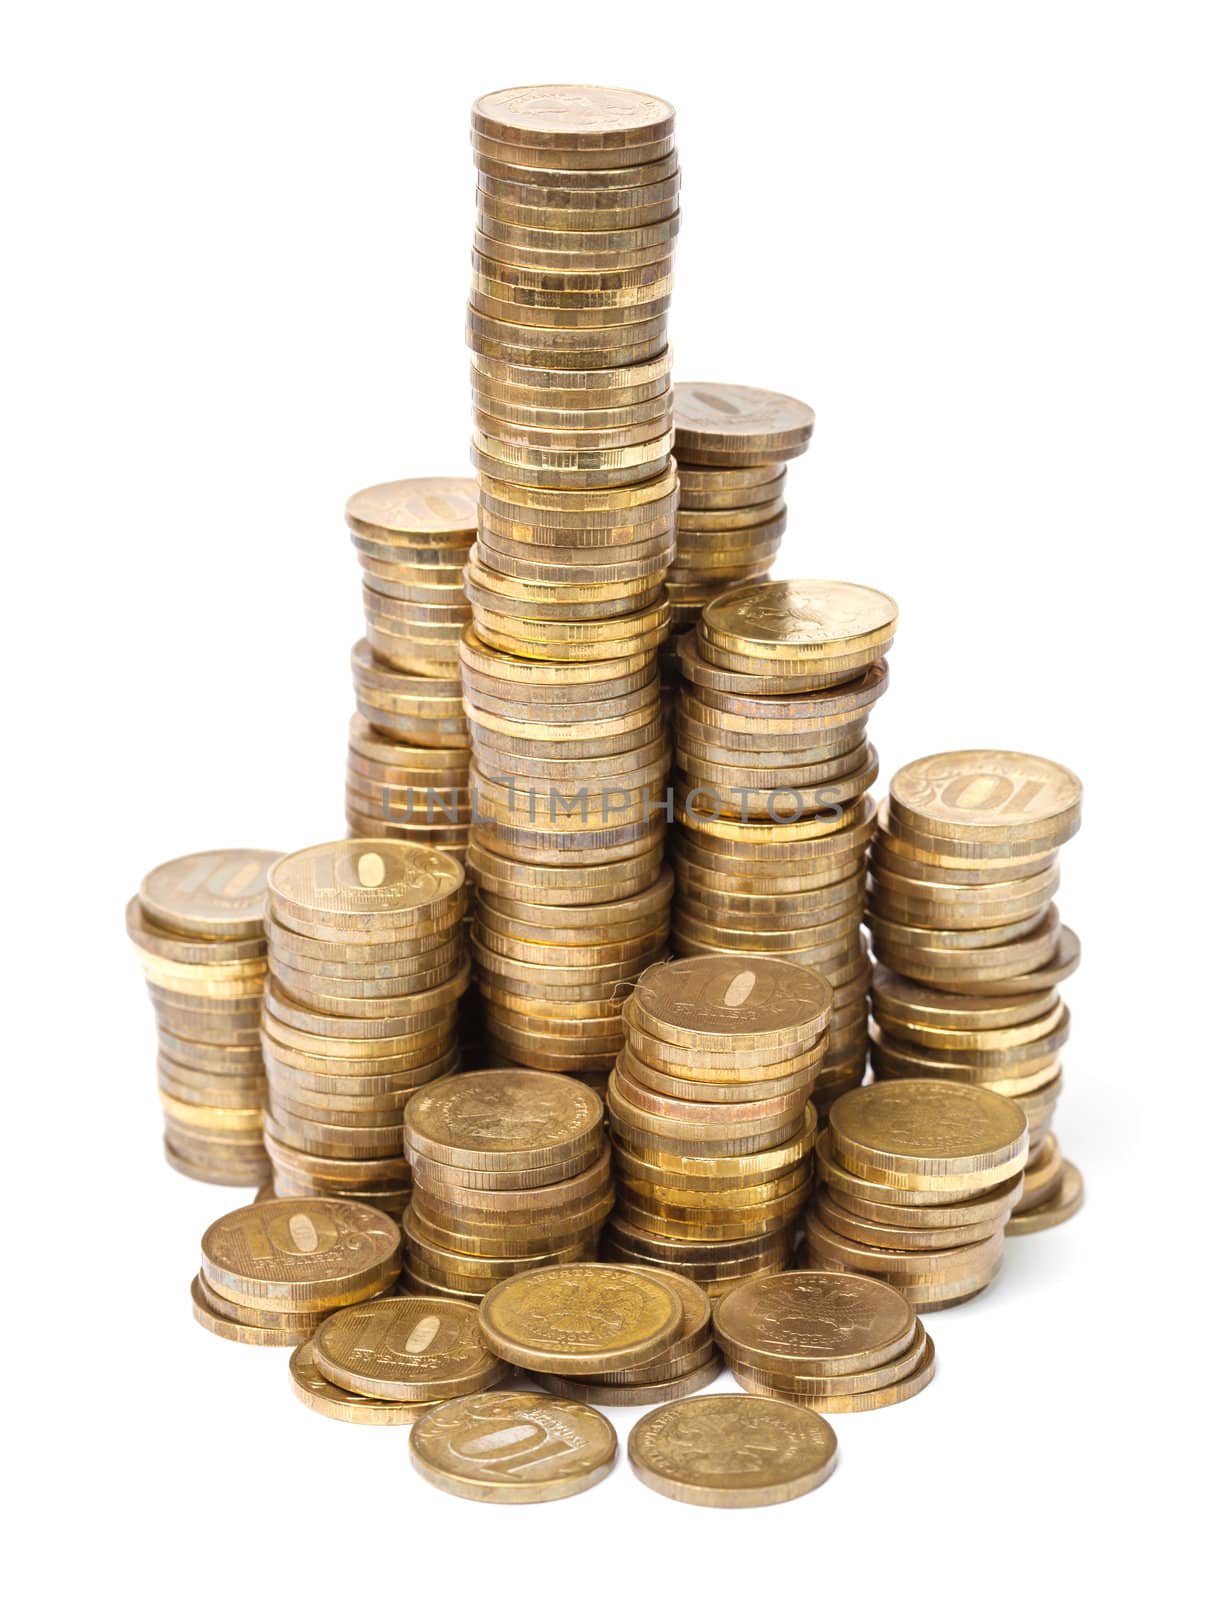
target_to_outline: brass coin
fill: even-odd
[[[641,1024],[661,1039],[706,1051],[749,1050],[790,1042],[792,1055],[811,1044],[827,1022],[831,1006],[831,989],[814,973],[771,958],[718,955],[653,966],[641,976],[631,1001]]]
[[[227,1298],[252,1306],[284,1311],[305,1311],[335,1307],[367,1297],[398,1269],[401,1231],[378,1210],[351,1202],[318,1199],[270,1201],[236,1210],[211,1225],[202,1239],[203,1272],[209,1283]]]
[[[332,1383],[353,1392],[383,1399],[414,1402],[438,1401],[486,1389],[506,1376],[506,1366],[487,1352],[479,1339],[477,1315],[470,1308],[438,1299],[410,1296],[396,1297],[338,1311],[324,1320],[314,1340],[314,1358],[319,1371]]]
[[[1016,1205],[1023,1191],[1023,1174],[1019,1172],[993,1187],[985,1187],[977,1197],[955,1200],[941,1190],[893,1189],[888,1183],[865,1180],[841,1166],[833,1155],[831,1131],[825,1130],[819,1137],[815,1150],[816,1173],[838,1204],[864,1217],[906,1226],[968,1226],[981,1222],[996,1224]]]
[[[916,1333],[916,1319],[900,1291],[878,1280],[850,1273],[800,1271],[783,1273],[744,1284],[719,1301],[714,1310],[715,1337],[730,1361],[768,1371],[826,1378],[861,1372],[889,1363],[910,1347]]]
[[[764,669],[782,661],[805,664],[824,662],[831,671],[835,659],[873,650],[876,660],[894,636],[897,614],[895,603],[879,591],[848,583],[802,580],[761,584],[713,602],[702,616],[701,637],[733,652],[759,661]]]
[[[910,825],[917,831],[948,841],[957,852],[965,851],[971,841],[1014,845],[1032,842],[1039,848],[1052,849],[1067,841],[1081,824],[1081,782],[1066,768],[1042,758],[1009,751],[969,750],[921,758],[900,769],[892,780],[889,802],[893,821]]]
[[[1004,1227],[1007,1235],[1024,1235],[1054,1227],[1069,1219],[1080,1209],[1084,1199],[1084,1181],[1078,1168],[1067,1159],[1062,1162],[1060,1182],[1055,1192],[1046,1200],[1028,1210],[1011,1216]]]
[[[681,1299],[668,1283],[610,1265],[581,1263],[537,1269],[516,1275],[495,1287],[481,1304],[480,1323],[483,1342],[500,1357],[531,1370],[590,1376],[639,1364],[673,1344],[685,1317]]]
[[[648,1414],[632,1429],[627,1446],[631,1465],[643,1483],[666,1497],[691,1504],[729,1508],[783,1503],[810,1492],[825,1481],[836,1465],[837,1441],[832,1427],[815,1414],[774,1398],[757,1402],[757,1396],[724,1394],[675,1401]]]
[[[470,478],[416,478],[375,485],[352,496],[346,504],[346,519],[353,532],[388,543],[402,542],[408,545],[465,545],[477,526],[476,484]]]
[[[589,1407],[563,1398],[522,1392],[501,1391],[455,1399],[433,1409],[414,1426],[409,1440],[413,1466],[433,1485],[466,1499],[515,1504],[546,1502],[565,1498],[593,1486],[611,1471],[616,1455],[616,1434],[608,1420]]]
[[[271,906],[277,919],[288,928],[307,933],[316,929],[339,931],[345,936],[382,936],[389,930],[408,928],[425,920],[463,889],[464,875],[458,862],[430,848],[385,841],[379,849],[373,841],[362,840],[319,845],[279,859],[268,878]]]
[[[677,454],[690,464],[705,459],[730,465],[730,457],[742,457],[742,464],[751,464],[750,458],[762,457],[771,462],[790,458],[806,451],[814,426],[814,412],[797,399],[765,390],[736,385],[708,383],[679,383],[674,386]]]
[[[673,132],[676,112],[667,102],[643,93],[594,86],[559,84],[500,90],[480,97],[473,106],[472,127],[478,136],[540,149],[624,150],[664,138]]]
[[[414,1096],[405,1110],[406,1147],[418,1154],[459,1166],[514,1170],[551,1165],[591,1153],[599,1147],[603,1109],[598,1096],[582,1084],[523,1070],[460,1074]]]
[[[539,1385],[548,1392],[594,1405],[621,1406],[651,1406],[679,1399],[697,1392],[712,1382],[722,1372],[723,1362],[710,1346],[708,1358],[685,1372],[669,1378],[646,1381],[630,1380],[614,1383],[603,1380],[597,1382],[545,1373],[534,1374]]]
[[[208,1331],[233,1342],[268,1347],[288,1347],[296,1345],[309,1337],[308,1331],[254,1326],[224,1315],[218,1311],[203,1297],[199,1278],[195,1277],[191,1284],[192,1310],[195,1320]]]
[[[171,933],[213,939],[254,939],[261,938],[268,870],[278,857],[274,851],[236,849],[202,852],[162,864],[147,875],[139,888],[138,903],[146,918]]]
[[[808,1407],[811,1413],[851,1413],[877,1410],[913,1397],[928,1385],[935,1373],[935,1349],[932,1338],[926,1333],[924,1351],[917,1367],[898,1381],[880,1388],[852,1393],[795,1395],[778,1389],[744,1368],[736,1370],[737,1381],[751,1394],[776,1397]]]
[[[432,1409],[432,1404],[417,1404],[369,1397],[342,1389],[325,1378],[317,1367],[312,1339],[294,1349],[289,1362],[289,1372],[293,1390],[299,1400],[310,1409],[330,1418],[358,1424],[388,1426],[400,1425],[409,1426]]]

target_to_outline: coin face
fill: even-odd
[[[402,920],[453,895],[464,883],[463,868],[447,854],[427,846],[383,840],[350,840],[317,845],[277,860],[269,873],[268,882],[273,900],[282,900],[298,914],[320,920],[378,917]]]
[[[954,1159],[975,1159],[978,1163],[1004,1160],[1025,1146],[1027,1134],[1025,1113],[1006,1098],[976,1086],[921,1079],[882,1081],[851,1091],[833,1103],[828,1118],[835,1139],[867,1153],[869,1159],[881,1167],[890,1161],[932,1164]]]
[[[656,1024],[667,1033],[677,1029],[721,1037],[723,1050],[742,1045],[753,1036],[786,1033],[800,1037],[817,1033],[827,1020],[832,1004],[832,989],[815,971],[781,959],[726,954],[696,957],[653,965],[642,974],[633,998],[644,1025]]]
[[[294,1394],[308,1408],[335,1419],[366,1425],[410,1425],[428,1410],[430,1406],[374,1398],[348,1391],[332,1383],[321,1372],[316,1364],[314,1341],[310,1339],[294,1350],[288,1364]]]
[[[635,91],[598,86],[557,84],[509,88],[484,95],[473,104],[473,129],[485,137],[528,145],[563,142],[569,139],[595,143],[597,135],[616,135],[633,143],[650,142],[670,135],[674,119],[674,108],[663,99]]]
[[[425,477],[383,483],[360,491],[349,499],[346,506],[347,522],[354,528],[367,528],[391,535],[424,535],[427,542],[440,542],[436,536],[465,536],[456,542],[465,543],[477,527],[477,484],[472,478],[444,477]]]
[[[542,1268],[519,1274],[496,1286],[481,1303],[480,1324],[483,1342],[500,1357],[527,1368],[576,1374],[612,1371],[641,1363],[673,1343],[685,1317],[681,1299],[665,1281],[604,1264],[581,1263]]]
[[[344,1389],[378,1398],[411,1401],[441,1400],[487,1388],[505,1374],[503,1364],[486,1350],[479,1337],[477,1312],[472,1306],[438,1297],[402,1296],[349,1307],[326,1318],[315,1339],[315,1362],[324,1376]]]
[[[629,1460],[640,1480],[664,1496],[689,1503],[727,1508],[781,1503],[812,1491],[830,1475],[836,1463],[837,1438],[831,1426],[815,1413],[786,1402],[749,1395],[723,1394],[680,1400],[653,1411],[634,1427],[628,1442]]]
[[[153,922],[184,933],[216,938],[236,938],[260,935],[266,902],[268,868],[278,859],[277,852],[247,849],[206,851],[163,863],[146,876],[139,888],[139,904]]]
[[[589,1138],[600,1128],[604,1108],[595,1090],[560,1075],[528,1070],[506,1069],[458,1075],[417,1093],[408,1104],[405,1117],[407,1140],[422,1153],[434,1148],[437,1159],[454,1159],[453,1152],[474,1157],[479,1152],[544,1152]]]
[[[392,1272],[400,1247],[400,1230],[383,1212],[358,1202],[295,1197],[246,1206],[223,1217],[209,1227],[201,1240],[204,1270],[226,1295],[266,1303],[278,1299],[300,1303],[300,1308],[346,1283],[370,1283]]]
[[[718,597],[703,612],[704,625],[716,638],[729,636],[746,651],[749,643],[759,648],[774,647],[786,654],[825,654],[857,641],[865,642],[873,636],[890,637],[899,614],[895,602],[882,592],[852,583],[810,580],[789,580],[764,583]]]
[[[1083,786],[1074,773],[1059,764],[1033,755],[1000,750],[969,750],[929,756],[910,763],[896,773],[891,783],[891,802],[896,811],[937,835],[998,840],[1045,836],[1050,844],[1063,843],[1079,822]]]
[[[804,443],[811,438],[815,418],[813,409],[793,397],[759,388],[727,384],[685,382],[673,386],[677,452],[683,442],[738,444],[744,450]]]
[[[877,1367],[908,1346],[915,1334],[915,1316],[900,1292],[879,1280],[846,1273],[794,1271],[756,1279],[739,1286],[717,1304],[714,1313],[715,1334],[731,1358],[759,1368],[837,1374]]]
[[[410,1440],[410,1456],[417,1470],[433,1485],[464,1498],[505,1503],[537,1503],[565,1498],[597,1484],[611,1470],[616,1454],[616,1433],[607,1419],[587,1405],[557,1397],[521,1392],[498,1392],[455,1399],[432,1410],[414,1426]]]

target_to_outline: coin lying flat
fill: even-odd
[[[318,929],[353,932],[411,927],[459,894],[464,882],[463,868],[448,855],[426,846],[382,840],[356,840],[317,845],[279,859],[268,875],[270,904],[276,918],[287,927],[308,933]]]
[[[157,925],[183,934],[220,939],[261,937],[266,898],[267,871],[278,857],[273,851],[242,849],[201,852],[164,863],[145,876],[138,895],[141,910]]]
[[[563,1398],[523,1392],[498,1392],[457,1398],[434,1408],[415,1425],[410,1438],[410,1456],[415,1467],[427,1481],[449,1493],[471,1500],[516,1504],[546,1502],[566,1498],[593,1486],[611,1471],[616,1455],[617,1435],[607,1419],[587,1405]]]
[[[1059,1184],[1050,1198],[1023,1212],[1011,1216],[1005,1226],[1005,1234],[1015,1236],[1029,1234],[1054,1227],[1069,1219],[1081,1208],[1084,1198],[1084,1181],[1078,1168],[1065,1158],[1061,1164],[1061,1176]]]
[[[436,1297],[400,1296],[339,1310],[325,1320],[314,1339],[314,1360],[323,1377],[344,1389],[378,1398],[411,1402],[439,1401],[486,1389],[506,1375],[505,1365],[486,1350],[479,1337],[477,1315],[470,1307]]]
[[[370,1397],[345,1390],[330,1382],[317,1368],[313,1339],[295,1348],[289,1363],[289,1372],[293,1390],[299,1400],[310,1409],[334,1419],[365,1425],[392,1426],[410,1425],[433,1408],[431,1404],[414,1404]]]
[[[482,1303],[479,1323],[484,1344],[497,1355],[527,1369],[588,1376],[637,1366],[672,1345],[685,1318],[680,1296],[664,1280],[604,1263],[575,1263],[536,1269],[513,1276],[489,1291]]]
[[[1045,850],[1062,845],[1080,827],[1082,787],[1076,775],[1060,764],[1020,752],[993,750],[967,750],[924,757],[901,768],[891,781],[890,804],[892,822],[909,826],[916,832],[950,841],[957,850],[973,840],[1016,846],[1030,844]]]
[[[554,1074],[523,1069],[460,1074],[419,1091],[408,1103],[405,1114],[405,1141],[411,1154],[457,1166],[489,1169],[526,1170],[590,1156],[599,1146],[603,1109],[599,1096],[585,1085]]]
[[[705,460],[727,466],[737,457],[741,464],[759,464],[759,458],[774,462],[804,453],[811,437],[816,416],[810,407],[792,397],[758,388],[729,384],[684,382],[673,386],[676,455],[684,462]]]
[[[895,1175],[912,1175],[926,1179],[925,1187],[978,1174],[994,1184],[1010,1176],[1024,1165],[1028,1140],[1025,1114],[1007,1098],[975,1086],[923,1079],[890,1080],[851,1091],[833,1104],[829,1113],[834,1155],[843,1165],[867,1177],[874,1170]]]
[[[653,1411],[633,1427],[627,1449],[633,1470],[644,1484],[669,1498],[692,1504],[729,1508],[777,1504],[800,1497],[824,1483],[836,1465],[837,1441],[833,1428],[813,1412],[780,1400],[750,1395],[721,1394],[677,1401]]]
[[[722,954],[657,964],[642,974],[631,1000],[641,1026],[662,1039],[709,1051],[757,1048],[786,1041],[807,1048],[824,1026],[832,1006],[832,990],[816,972],[806,969],[794,971],[788,962],[767,958]]]
[[[715,1337],[730,1360],[754,1367],[823,1377],[849,1374],[880,1366],[902,1353],[915,1338],[916,1318],[900,1291],[878,1280],[848,1273],[793,1271],[760,1278],[740,1286],[718,1302],[714,1311]]]
[[[202,1240],[203,1272],[209,1283],[228,1299],[273,1310],[296,1311],[331,1308],[371,1296],[397,1273],[401,1243],[400,1230],[383,1212],[357,1202],[305,1198],[275,1200],[240,1208],[210,1225]]]

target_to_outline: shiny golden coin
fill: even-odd
[[[877,966],[871,979],[876,1017],[886,1029],[898,1024],[913,1028],[959,1031],[964,1034],[1023,1026],[1045,1016],[1058,1004],[1057,992],[1052,987],[1012,996],[977,996],[955,995],[911,982],[885,967]]]
[[[835,657],[845,657],[872,650],[877,658],[895,634],[897,611],[895,603],[880,591],[849,583],[809,580],[793,580],[763,584],[711,603],[702,617],[702,637],[771,668],[775,662],[787,661],[807,665],[818,662],[832,664]]]
[[[849,1374],[823,1377],[798,1373],[770,1371],[741,1362],[733,1363],[732,1370],[738,1381],[753,1380],[754,1392],[769,1392],[815,1408],[816,1400],[856,1395],[891,1387],[903,1381],[923,1366],[926,1357],[928,1336],[918,1320],[912,1339],[905,1350],[881,1365]]]
[[[189,938],[160,927],[145,915],[138,896],[132,896],[124,912],[128,935],[141,953],[165,962],[180,963],[190,966],[217,965],[227,968],[232,964],[262,959],[265,953],[265,941],[260,932],[247,938]]]
[[[345,937],[383,937],[388,930],[406,928],[425,921],[462,891],[464,880],[463,868],[449,856],[425,846],[383,841],[359,840],[318,845],[278,860],[268,877],[271,907],[276,918],[290,929],[308,933],[315,930],[340,931]]]
[[[248,1206],[228,1214],[210,1226],[202,1239],[203,1273],[212,1287],[239,1303],[273,1310],[296,1311],[327,1309],[363,1299],[380,1288],[397,1269],[401,1242],[400,1230],[379,1211],[356,1203],[317,1199],[285,1199]]]
[[[314,1341],[310,1339],[296,1348],[289,1362],[289,1373],[294,1393],[303,1404],[322,1415],[338,1420],[365,1425],[394,1426],[409,1426],[432,1409],[434,1403],[418,1404],[370,1397],[348,1391],[330,1382],[320,1371],[315,1360]],[[445,1300],[445,1308],[451,1308],[455,1303]]]
[[[860,1216],[897,1225],[942,1227],[967,1226],[984,1222],[996,1227],[1017,1203],[1023,1191],[1023,1174],[1019,1172],[994,1187],[984,1187],[978,1196],[955,1200],[941,1190],[894,1189],[889,1183],[864,1179],[842,1167],[833,1156],[831,1131],[825,1130],[818,1138],[815,1155],[816,1173],[836,1202]]]
[[[639,1364],[673,1344],[685,1317],[681,1299],[665,1281],[604,1264],[581,1263],[539,1269],[517,1275],[494,1288],[482,1303],[480,1321],[483,1342],[503,1359],[532,1370],[591,1376]]]
[[[653,966],[641,976],[631,1001],[641,1024],[657,1037],[689,1047],[715,1051],[758,1049],[789,1041],[792,1055],[809,1046],[826,1025],[833,1001],[829,986],[815,973],[772,958],[718,955]]]
[[[806,1218],[806,1240],[809,1253],[822,1264],[833,1263],[857,1272],[876,1274],[903,1287],[905,1283],[939,1286],[956,1282],[987,1270],[995,1264],[1001,1254],[1002,1236],[1000,1229],[986,1239],[972,1244],[928,1250],[904,1250],[859,1243],[835,1232],[817,1209]]]
[[[776,1399],[724,1394],[677,1401],[649,1413],[631,1431],[627,1449],[632,1467],[644,1484],[669,1498],[692,1504],[729,1508],[783,1503],[812,1491],[826,1480],[836,1465],[837,1443],[833,1428],[816,1415]]]
[[[1060,1186],[1063,1167],[1063,1156],[1057,1136],[1049,1131],[1044,1137],[1028,1163],[1024,1176],[1023,1192],[1015,1209],[1021,1212],[1032,1209],[1054,1196]]]
[[[424,545],[467,545],[477,525],[477,485],[469,478],[412,478],[376,485],[353,495],[346,504],[346,520],[354,533],[383,542]]]
[[[603,1109],[599,1097],[583,1084],[524,1070],[459,1074],[414,1096],[405,1110],[406,1147],[418,1155],[455,1165],[483,1169],[526,1170],[591,1155],[599,1146]]]
[[[968,750],[927,757],[906,765],[893,777],[890,798],[892,819],[950,842],[956,849],[965,839],[998,843],[1034,842],[1043,848],[1056,848],[1080,827],[1082,790],[1076,775],[1058,764],[1033,755],[997,750]]]
[[[955,992],[970,996],[1014,996],[1036,993],[1060,983],[1078,969],[1081,953],[1080,941],[1072,929],[1060,924],[1056,930],[1057,936],[1046,961],[1017,973],[1001,977],[952,974],[949,986]],[[1035,949],[1039,949],[1038,936]]]
[[[1084,1198],[1084,1183],[1081,1173],[1073,1163],[1066,1159],[1062,1161],[1060,1182],[1054,1193],[1046,1200],[1028,1210],[1011,1216],[1004,1227],[1007,1235],[1024,1235],[1052,1228],[1068,1220],[1081,1208]]]
[[[410,1456],[415,1467],[432,1485],[469,1500],[517,1504],[546,1502],[565,1498],[593,1486],[611,1471],[616,1454],[616,1434],[608,1420],[589,1407],[563,1398],[530,1393],[502,1391],[460,1398],[438,1406],[416,1424],[410,1436]]]
[[[994,1232],[994,1223],[988,1220],[959,1225],[933,1226],[933,1219],[922,1213],[912,1225],[860,1217],[850,1209],[837,1203],[827,1189],[820,1189],[815,1202],[817,1215],[824,1224],[840,1236],[857,1244],[891,1250],[930,1252],[979,1243],[991,1238]],[[1006,1219],[1005,1214],[998,1219],[998,1225],[1003,1226]]]
[[[1028,1140],[1026,1116],[1007,1099],[971,1085],[912,1079],[887,1081],[849,1092],[834,1103],[828,1116],[836,1159],[851,1171],[893,1173],[892,1182],[933,1187],[938,1179],[1003,1181],[1024,1166]]]
[[[171,933],[211,939],[255,939],[261,936],[268,870],[279,857],[272,851],[237,849],[203,852],[169,861],[151,871],[141,883],[138,896],[139,906],[148,919]]]
[[[211,1287],[203,1275],[199,1273],[192,1284],[192,1296],[196,1301],[200,1300],[214,1313],[229,1320],[257,1328],[295,1332],[300,1338],[309,1337],[316,1331],[324,1312],[279,1312],[244,1306],[227,1299]],[[275,1199],[273,1193],[264,1198]]]
[[[214,1307],[203,1295],[200,1280],[197,1276],[191,1283],[192,1309],[195,1320],[208,1331],[233,1342],[266,1347],[291,1347],[310,1337],[308,1331],[254,1326],[225,1315]]]
[[[874,1389],[851,1393],[797,1395],[777,1388],[750,1370],[742,1367],[736,1370],[737,1380],[750,1394],[778,1398],[808,1407],[812,1414],[823,1413],[837,1414],[873,1411],[911,1398],[927,1386],[934,1376],[936,1356],[932,1339],[925,1333],[925,1346],[919,1364],[907,1375],[896,1382]]]
[[[759,1279],[739,1287],[719,1301],[714,1312],[715,1338],[730,1360],[765,1371],[823,1377],[851,1374],[881,1366],[907,1351],[916,1333],[916,1319],[900,1291],[878,1280],[851,1273],[796,1271]]]
[[[473,105],[472,128],[482,137],[534,148],[605,150],[624,149],[656,141],[673,133],[676,115],[670,103],[635,91],[585,85],[553,84],[501,90],[480,97]]]
[[[703,1389],[718,1377],[723,1367],[722,1359],[711,1348],[707,1359],[685,1372],[670,1378],[647,1381],[633,1380],[617,1383],[579,1379],[544,1373],[534,1374],[538,1384],[548,1392],[593,1405],[624,1406],[651,1406],[677,1400]]]
[[[314,1340],[314,1358],[319,1371],[332,1383],[353,1392],[383,1399],[416,1402],[438,1401],[486,1389],[507,1375],[505,1365],[486,1351],[479,1337],[477,1315],[469,1308],[436,1298],[396,1297],[338,1311],[324,1320]]]
[[[739,456],[742,464],[755,464],[754,457],[776,462],[805,452],[814,428],[815,415],[811,408],[794,398],[769,391],[737,385],[706,383],[679,383],[674,386],[677,455],[691,464],[703,459],[730,465],[730,458]]]

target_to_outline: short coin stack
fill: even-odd
[[[878,774],[877,757],[866,736],[867,715],[887,685],[886,653],[894,636],[898,608],[879,591],[848,583],[803,580],[764,583],[727,593],[705,608],[696,630],[681,638],[678,650],[683,678],[673,725],[679,826],[672,846],[679,891],[672,929],[672,947],[684,956],[722,949],[778,956],[814,968],[833,985],[834,1006],[828,1054],[817,1078],[818,1106],[861,1081],[866,1059],[866,997],[870,968],[861,934],[866,849],[874,826],[874,806],[866,793]]]
[[[780,1273],[742,1285],[716,1304],[714,1315],[715,1336],[739,1382],[749,1392],[772,1395],[823,1413],[877,1410],[912,1397],[930,1383],[935,1367],[935,1346],[901,1291],[879,1280],[845,1272],[808,1270]]]
[[[644,974],[626,1006],[627,1041],[609,1084],[608,1101],[618,1187],[618,1203],[604,1235],[604,1253],[617,1260],[670,1268],[698,1280],[712,1296],[723,1293],[745,1276],[783,1268],[790,1258],[794,1224],[809,1194],[816,1115],[808,1101],[826,1045],[833,992],[815,972],[779,959],[720,955],[655,965]]]
[[[924,1079],[879,1082],[851,1091],[833,1103],[816,1155],[818,1187],[814,1208],[807,1217],[808,1266],[861,1272],[894,1284],[917,1311],[938,1310],[970,1298],[989,1284],[1000,1269],[1005,1224],[1020,1195],[1028,1145],[1027,1119],[1013,1102],[980,1087]]]
[[[680,481],[676,555],[666,578],[674,631],[694,624],[705,605],[725,590],[765,577],[777,553],[786,523],[785,489],[786,461],[807,451],[814,425],[814,411],[799,400],[763,389],[717,383],[681,383],[674,385],[674,449]]]
[[[448,1298],[401,1295],[345,1308],[327,1317],[312,1339],[294,1352],[289,1366],[296,1396],[311,1409],[339,1420],[376,1425],[409,1425],[438,1404],[457,1397],[485,1391],[507,1375],[507,1367],[482,1346],[476,1311]]]
[[[483,1343],[523,1370],[552,1393],[589,1404],[650,1405],[692,1393],[714,1380],[722,1368],[711,1338],[711,1303],[702,1289],[677,1273],[615,1264],[586,1264],[548,1266],[516,1276],[491,1291],[481,1303],[480,1320]]]
[[[170,1165],[192,1178],[223,1185],[257,1187],[270,1172],[262,1137],[266,1086],[258,1035],[267,959],[263,926],[267,870],[277,855],[273,852],[238,849],[204,852],[170,861],[150,872],[126,909],[127,932],[137,949],[155,1011],[158,1034],[157,1076],[165,1124],[165,1155]]]
[[[336,1194],[368,1200],[399,1216],[408,1196],[408,1170],[401,1148],[402,1108],[420,1087],[457,1069],[456,1006],[469,981],[463,918],[465,906],[464,870],[451,855],[429,847],[392,840],[355,840],[319,845],[280,859],[270,871],[267,927],[270,963],[262,1042],[270,1091],[266,1135],[279,1195]]]
[[[476,1300],[506,1277],[546,1263],[594,1259],[599,1230],[613,1202],[611,1172],[600,1097],[592,1088],[570,1078],[520,1068],[461,1074],[416,1094],[406,1106],[404,1140],[413,1178],[413,1199],[403,1219],[409,1279],[417,1289]]]
[[[363,571],[367,636],[351,651],[357,710],[350,729],[346,787],[347,820],[353,836],[393,837],[446,850],[463,859],[470,816],[468,730],[461,703],[456,642],[471,613],[463,588],[463,570],[476,528],[476,484],[466,478],[420,478],[381,484],[359,492],[347,503],[346,516]]]
[[[1050,1124],[1062,1085],[1061,1052],[1069,1036],[1070,1018],[1056,985],[1076,968],[1081,954],[1075,934],[1061,925],[1053,900],[1059,881],[1057,850],[1080,826],[1082,785],[1068,769],[1037,756],[999,750],[966,750],[914,760],[896,774],[872,852],[869,913],[873,945],[881,964],[873,979],[871,1063],[878,1079],[919,1077],[978,1084],[1010,1099],[1026,1113],[1031,1141],[1023,1194],[1007,1231],[1028,1233],[1066,1220],[1082,1203],[1082,1177],[1063,1156]]]
[[[471,847],[475,876],[491,898],[517,900],[518,934],[479,914],[474,952],[499,1059],[559,1070],[604,1071],[620,1041],[620,990],[655,954],[648,903],[635,901],[661,873],[667,748],[659,697],[657,651],[670,626],[663,579],[674,549],[677,482],[671,463],[671,387],[666,325],[680,189],[670,105],[628,90],[551,85],[489,93],[473,106],[473,142],[478,175],[478,218],[469,320],[479,505],[478,540],[466,577],[474,618],[461,652],[477,800]],[[551,908],[604,906],[598,931],[582,912],[546,938]],[[639,924],[640,933],[614,938],[617,924]],[[539,948],[551,942],[563,950],[550,961]]]
[[[203,1236],[201,1269],[191,1286],[195,1319],[214,1334],[243,1344],[291,1346],[310,1339],[330,1312],[378,1296],[396,1285],[400,1268],[401,1235],[395,1223],[374,1207],[344,1200],[307,1198],[259,1202],[230,1213],[211,1225]]]

